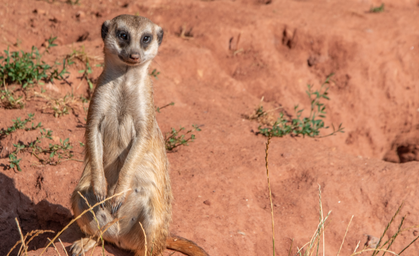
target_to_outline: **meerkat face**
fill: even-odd
[[[135,66],[140,65],[154,58],[157,54],[158,50],[163,38],[163,32],[162,28],[152,22],[145,17],[128,15],[120,15],[111,20],[105,21],[102,26],[101,33],[105,46],[105,55],[110,54],[114,56],[117,61],[129,66]]]

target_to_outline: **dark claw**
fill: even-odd
[[[114,214],[118,211],[122,204],[122,202],[120,203],[116,206],[113,206],[112,209],[112,214]]]
[[[105,197],[102,197],[98,195],[96,195],[96,198],[97,202],[101,202],[101,201],[105,200]],[[101,204],[100,205],[103,210],[105,207],[105,202]]]

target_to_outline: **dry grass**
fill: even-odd
[[[264,98],[262,97],[260,102],[259,104],[250,115],[242,115],[243,118],[250,120],[254,120],[258,122],[260,124],[266,126],[273,126],[275,123],[276,119],[275,115],[273,111],[274,111],[280,108],[271,109],[266,111],[263,109],[263,105],[262,105]]]
[[[147,237],[144,229],[140,221],[139,223],[144,235],[145,250],[145,254],[143,255],[147,256]]]
[[[99,236],[101,240],[102,244],[102,253],[104,256],[104,247],[103,232],[101,230],[100,224],[97,218],[95,212],[94,214],[93,207],[90,211],[92,214],[97,224],[98,231],[100,231],[100,236]],[[78,193],[83,199],[88,206],[90,209],[91,207],[91,206],[86,198],[78,191]],[[93,256],[93,251],[95,250],[92,250],[92,254]]]
[[[15,219],[18,229],[21,239],[21,240],[16,242],[16,243],[11,249],[7,255],[8,256],[9,256],[14,249],[20,244],[21,244],[17,256],[26,255],[27,255],[27,251],[29,242],[39,235],[45,233],[54,233],[54,231],[50,230],[34,230],[28,233],[24,236],[23,235],[17,218],[15,218]],[[28,239],[28,241],[25,240]]]
[[[35,230],[30,232],[24,236],[23,235],[18,221],[16,217],[16,221],[21,239],[21,240],[16,243],[10,250],[7,256],[9,256],[16,247],[21,243],[21,246],[17,255],[18,256],[26,256],[29,242],[33,240],[37,236],[44,233],[55,233],[54,231],[48,230]],[[54,241],[58,239],[67,255],[67,253],[61,241],[58,237],[72,224],[84,215],[85,213],[90,212],[96,207],[113,198],[129,191],[131,189],[112,195],[114,196],[109,197],[102,201],[95,204],[84,211],[63,228],[53,239],[47,239],[50,241],[41,253],[40,256],[42,256],[52,244],[59,255],[58,249],[54,246]],[[120,219],[115,219],[103,227],[98,229],[97,233],[93,235],[96,236],[99,232],[101,236],[97,239],[100,239],[103,233],[111,226]],[[27,241],[25,240],[30,239]],[[104,256],[104,250],[103,253]],[[93,249],[92,252],[93,254]]]
[[[416,237],[398,253],[394,252],[390,248],[398,236],[403,232],[419,226],[419,225],[415,225],[406,229],[402,229],[405,218],[403,216],[400,223],[398,226],[397,232],[389,239],[381,245],[383,239],[389,228],[399,213],[403,205],[403,202],[397,210],[387,225],[375,248],[368,248],[364,247],[358,252],[360,241],[358,242],[351,256],[359,255],[372,252],[371,256],[375,256],[382,252],[383,256],[387,253],[394,255],[400,255],[408,249],[415,241],[419,239],[419,236]],[[325,238],[324,236],[325,230],[331,211],[324,217],[322,203],[321,188],[319,184],[319,223],[316,230],[309,241],[300,248],[297,245],[297,252],[293,255],[298,256],[306,256],[319,255],[320,244],[322,244],[322,248],[323,256],[326,255],[325,242]],[[271,188],[270,184],[268,163],[269,147],[271,137],[268,137],[265,153],[265,163],[271,210],[271,215],[273,254],[275,256],[274,220]],[[354,216],[352,216],[346,229],[340,248],[336,255],[339,256],[345,241],[349,228]],[[291,252],[294,241],[294,239],[288,252],[288,256],[292,256]]]
[[[56,118],[65,115],[69,114],[71,110],[74,114],[75,109],[79,109],[79,104],[75,98],[71,95],[66,95],[62,98],[54,98],[41,93],[35,92],[34,91],[34,95],[38,97],[42,98],[46,100],[46,106],[41,110],[44,112],[51,112]]]
[[[266,171],[268,186],[269,196],[270,200],[271,212],[272,230],[272,234],[273,250],[273,255],[275,256],[275,240],[274,236],[275,232],[274,231],[274,217],[273,208],[272,195],[270,183],[269,172],[268,164],[269,146],[271,138],[269,136],[266,144],[265,157],[265,163]]]

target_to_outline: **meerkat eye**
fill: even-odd
[[[125,41],[128,40],[129,36],[128,37],[128,33],[122,31],[118,33],[118,37],[123,40]]]
[[[151,42],[152,37],[149,35],[144,35],[142,38],[142,42],[145,44],[147,44]]]

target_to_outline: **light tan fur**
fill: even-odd
[[[81,178],[72,195],[72,209],[76,217],[89,207],[78,193],[80,192],[92,205],[115,194],[132,189],[128,192],[113,198],[100,207],[93,208],[101,228],[114,220],[119,219],[103,235],[104,239],[124,249],[134,251],[136,255],[144,255],[144,234],[139,222],[141,222],[147,237],[148,252],[152,251],[152,255],[159,255],[167,246],[190,255],[207,255],[205,251],[191,241],[181,238],[169,237],[169,224],[171,220],[171,206],[172,196],[165,145],[163,137],[156,121],[153,94],[153,87],[148,72],[150,63],[156,55],[163,36],[162,29],[144,17],[125,15],[120,15],[109,21],[105,21],[102,27],[102,36],[104,43],[105,65],[90,103],[85,134],[86,142],[85,167]],[[90,236],[97,235],[97,223],[90,212],[80,218],[77,222],[83,232]],[[97,245],[86,237],[72,244],[73,255],[79,255]]]

